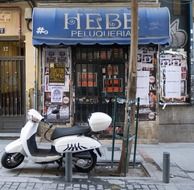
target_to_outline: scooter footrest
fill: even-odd
[[[53,156],[54,156],[58,154],[60,154],[55,151],[50,150],[52,149],[37,149],[37,151],[34,151],[32,154],[31,152],[32,156],[40,157]]]

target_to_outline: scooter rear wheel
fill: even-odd
[[[1,159],[1,163],[3,167],[8,169],[12,169],[18,166],[22,163],[24,159],[24,155],[23,155],[20,153],[4,153]]]
[[[97,156],[91,149],[90,151],[86,151],[74,154],[73,155],[74,165],[77,171],[80,172],[87,173],[91,171],[95,166],[97,161]]]

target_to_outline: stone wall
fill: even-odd
[[[159,141],[162,142],[194,142],[194,107],[190,105],[184,105],[180,106],[167,106],[163,111],[160,107],[159,115],[160,113],[159,126]]]
[[[143,143],[147,144],[148,143],[152,143],[154,144],[159,142],[158,139],[159,141],[158,135],[159,129],[158,124],[158,120],[154,121],[141,121],[139,122],[138,135],[138,143]]]

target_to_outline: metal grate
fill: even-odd
[[[112,117],[114,106],[114,101],[115,97],[124,97],[125,75],[125,62],[127,59],[127,48],[124,46],[77,46],[73,51],[74,74],[75,90],[75,122],[86,122],[89,115],[93,112],[101,111],[107,113]],[[117,122],[123,122],[124,116],[124,105],[118,105],[119,113],[117,118]]]

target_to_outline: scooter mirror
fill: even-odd
[[[52,114],[56,114],[59,113],[59,109],[54,109],[53,111],[52,109]]]

